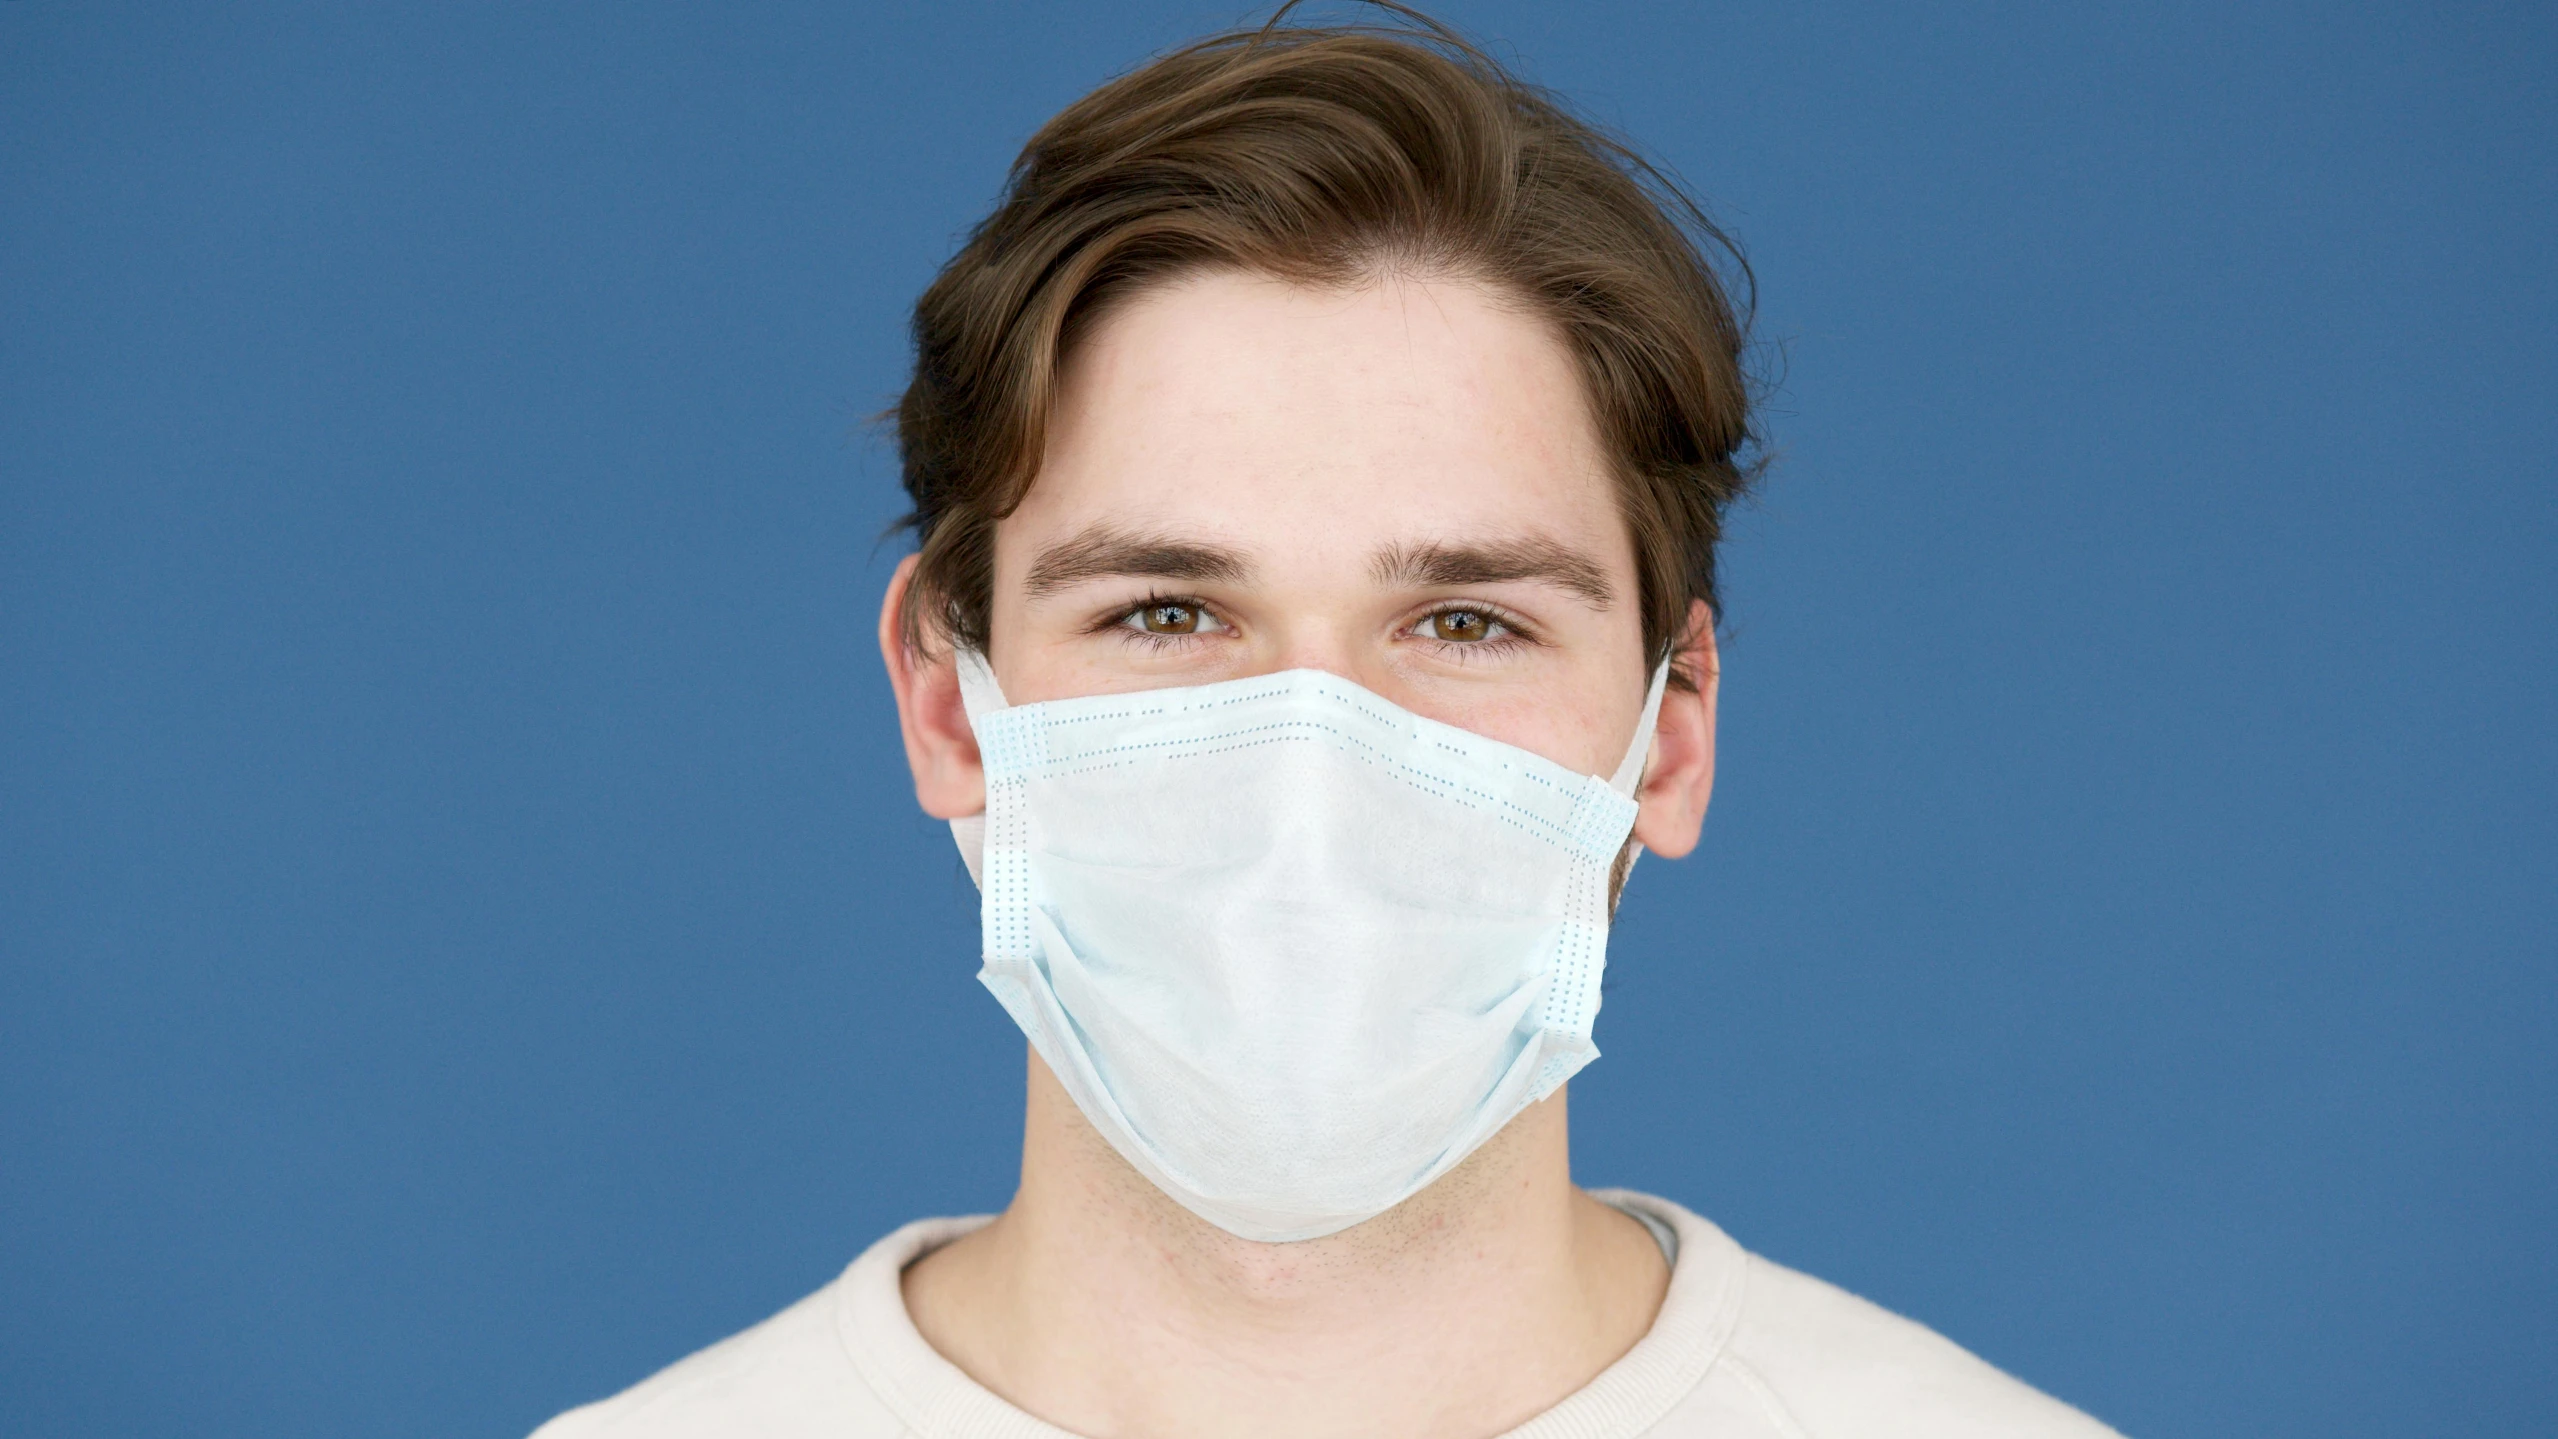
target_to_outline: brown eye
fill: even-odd
[[[1454,642],[1476,642],[1486,638],[1493,622],[1490,617],[1481,612],[1466,610],[1448,610],[1439,612],[1429,617],[1427,629],[1433,639]]]
[[[1199,626],[1199,611],[1188,605],[1167,603],[1147,606],[1141,614],[1144,629],[1149,633],[1183,635],[1197,633]]]

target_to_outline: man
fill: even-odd
[[[890,582],[880,634],[921,806],[952,826],[984,896],[984,981],[1032,1041],[1020,1190],[994,1219],[922,1220],[878,1242],[827,1290],[615,1398],[555,1420],[543,1439],[595,1436],[2094,1436],[2111,1432],[1908,1322],[1759,1258],[1668,1200],[1580,1191],[1569,1180],[1564,1081],[1589,1059],[1606,925],[1639,848],[1676,859],[1696,845],[1714,771],[1714,548],[1750,434],[1740,324],[1696,243],[1704,222],[1641,164],[1446,34],[1276,28],[1210,40],[1113,81],[1032,139],[1005,198],[918,305],[916,374],[898,416],[920,547]]]

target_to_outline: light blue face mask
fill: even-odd
[[[1196,1214],[1245,1239],[1275,1242],[1326,1236],[1377,1215],[1429,1184],[1591,1060],[1615,865],[1626,848],[1667,670],[1655,672],[1635,738],[1612,780],[1578,774],[1516,747],[1416,716],[1329,672],[1297,670],[1237,681],[1008,707],[982,657],[960,655],[963,695],[985,764],[987,812],[952,826],[982,890],[983,982],[1004,1006],[1090,1122],[1137,1171]]]

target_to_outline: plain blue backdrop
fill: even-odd
[[[1017,1144],[1021,1043],[974,981],[974,899],[944,833],[914,811],[870,634],[901,498],[874,414],[902,384],[905,311],[1047,114],[1144,55],[1246,16],[1219,4],[158,6],[0,3],[0,1430],[12,1436],[513,1436],[782,1307],[905,1218],[1001,1205]],[[1806,6],[1444,2],[1443,13],[1668,161],[1745,243],[1761,281],[1776,467],[1733,542],[1721,784],[1700,854],[1642,870],[1615,944],[1601,1062],[1573,1088],[1580,1177],[1676,1196],[1756,1248],[1905,1312],[2138,1436],[2546,1435],[2558,1420],[2558,282],[2558,19],[2547,5]]]

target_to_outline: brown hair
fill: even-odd
[[[1203,39],[1106,84],[1057,115],[1026,144],[999,203],[919,300],[913,320],[916,367],[895,416],[921,556],[905,618],[909,643],[923,644],[930,628],[966,646],[986,643],[995,525],[1022,501],[1040,460],[1057,377],[1068,348],[1113,302],[1181,273],[1230,267],[1330,287],[1404,269],[1478,280],[1523,300],[1554,324],[1578,362],[1602,437],[1620,472],[1623,508],[1637,552],[1645,646],[1656,664],[1684,637],[1691,599],[1718,609],[1715,555],[1723,511],[1750,483],[1751,397],[1741,360],[1747,333],[1707,252],[1748,276],[1737,251],[1680,189],[1633,152],[1434,22],[1393,6],[1413,27],[1282,28],[1286,8],[1265,27]]]

